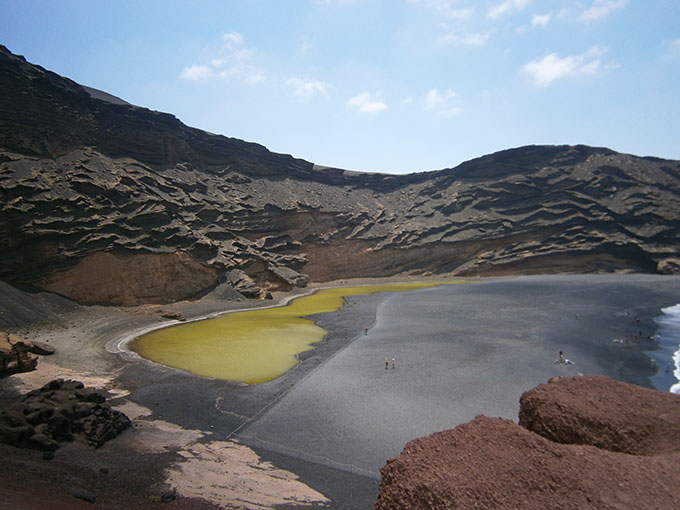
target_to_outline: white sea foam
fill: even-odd
[[[673,373],[676,381],[670,388],[670,393],[680,394],[680,304],[662,309],[664,316],[659,318],[660,330],[659,334],[665,339],[670,339],[674,342],[675,350],[673,356]]]

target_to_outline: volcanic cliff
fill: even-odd
[[[201,294],[219,285],[231,285],[250,297],[263,296],[267,290],[285,290],[314,281],[367,276],[432,273],[483,274],[625,271],[660,273],[680,273],[680,162],[621,154],[608,149],[583,146],[532,146],[502,151],[444,170],[403,175],[349,172],[270,152],[263,146],[190,128],[171,115],[142,108],[52,73],[0,47],[0,256],[0,279],[12,284],[51,290],[86,303],[132,304],[173,301]]]

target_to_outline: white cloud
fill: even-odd
[[[457,94],[453,90],[449,89],[442,93],[437,89],[431,89],[427,94],[423,102],[425,110],[434,112],[445,117],[450,117],[461,113],[462,109],[459,105],[459,99]]]
[[[607,51],[598,47],[594,47],[584,54],[580,55],[572,55],[564,57],[559,57],[557,53],[551,53],[542,58],[533,60],[523,66],[523,70],[529,77],[533,84],[539,87],[545,87],[551,84],[553,81],[565,78],[595,74],[603,68],[600,57]]]
[[[290,78],[285,83],[286,87],[290,89],[293,96],[299,99],[310,99],[317,95],[321,95],[327,98],[329,97],[329,92],[332,87],[328,84],[324,82],[316,80],[307,80],[296,78]]]
[[[522,10],[528,6],[531,2],[531,0],[506,0],[490,8],[488,12],[488,17],[494,19],[506,14],[514,10],[518,11]]]
[[[489,31],[482,33],[455,33],[454,31],[450,31],[438,38],[438,42],[443,45],[448,45],[478,47],[484,46],[488,41],[493,31]]]
[[[360,94],[348,100],[347,105],[349,107],[357,110],[362,113],[375,114],[387,109],[387,105],[379,98],[379,95],[375,96],[367,91],[365,91]]]
[[[671,46],[672,51],[677,52],[679,55],[680,53],[680,38],[673,41],[672,41],[670,46]]]
[[[311,0],[311,3],[315,5],[324,6],[334,5],[341,4],[351,4],[356,2],[356,0]]]
[[[436,12],[439,16],[450,19],[462,20],[468,18],[474,14],[474,8],[468,7],[458,7],[456,4],[458,0],[408,0],[408,3],[422,5]]]
[[[543,27],[547,25],[550,21],[552,17],[552,12],[543,15],[533,14],[531,22],[533,27]]]
[[[629,2],[629,0],[595,0],[592,6],[581,13],[580,19],[584,21],[595,21],[607,17],[613,12],[626,6]]]
[[[242,44],[244,41],[243,36],[239,33],[235,32],[231,32],[223,35],[223,39],[228,45],[233,46]]]
[[[668,44],[666,53],[663,56],[663,60],[674,60],[680,56],[680,38],[679,38],[672,41]]]
[[[212,68],[207,66],[201,65],[195,65],[184,68],[180,74],[180,78],[191,81],[204,81],[213,78],[215,74]]]
[[[195,81],[204,81],[216,78],[220,78],[225,80],[236,79],[251,84],[262,82],[265,78],[265,73],[254,64],[256,51],[246,46],[242,35],[236,32],[231,32],[223,35],[222,39],[223,43],[216,57],[211,60],[209,65],[192,65],[183,69],[179,77],[186,80]]]

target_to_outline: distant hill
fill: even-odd
[[[399,175],[352,172],[320,166],[288,155],[272,153],[263,146],[190,128],[171,115],[135,106],[104,92],[88,88],[32,64],[0,46],[0,228],[0,281],[55,291],[80,301],[125,304],[171,301],[201,294],[222,284],[231,285],[250,297],[262,296],[267,291],[342,278],[432,273],[470,275],[625,271],[680,274],[680,162],[621,154],[608,149],[583,146],[530,146],[506,150],[439,171]]]

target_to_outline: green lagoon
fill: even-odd
[[[322,340],[327,332],[305,316],[335,311],[342,307],[345,297],[388,291],[392,292],[414,290],[449,283],[466,283],[462,282],[426,282],[363,286],[326,289],[294,300],[284,306],[229,313],[220,317],[192,322],[157,330],[138,337],[129,347],[143,357],[158,363],[177,368],[202,376],[251,384],[256,384],[272,380],[282,375],[298,363],[297,355],[314,348],[314,344]]]

